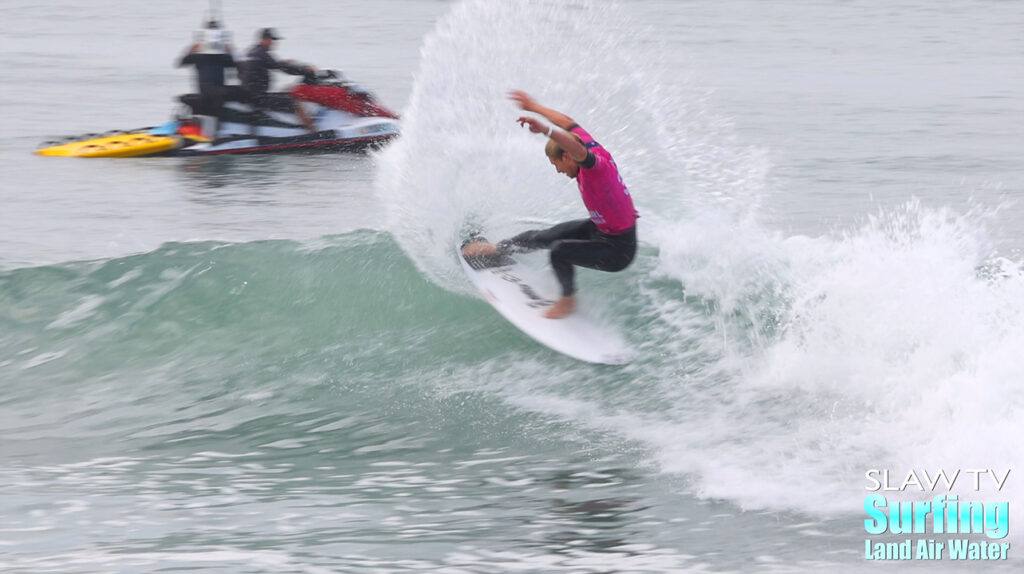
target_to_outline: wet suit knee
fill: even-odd
[[[562,287],[563,296],[572,296],[575,291],[574,280],[574,265],[606,272],[616,272],[624,270],[632,263],[636,252],[635,234],[613,241],[605,239],[587,240],[559,240],[550,245],[550,258],[553,269]]]
[[[545,229],[525,231],[511,238],[500,241],[495,245],[498,251],[505,254],[520,253],[549,248],[557,241],[567,239],[584,239],[589,237],[596,229],[590,219],[584,219],[564,222]]]

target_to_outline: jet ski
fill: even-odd
[[[206,114],[200,94],[186,94],[179,97],[181,107],[172,121],[159,126],[66,138],[42,143],[35,153],[47,156],[104,157],[194,156],[313,150],[356,151],[379,147],[399,134],[399,116],[376,101],[372,94],[348,79],[343,73],[332,70],[319,70],[285,93],[289,97],[276,99],[290,103],[272,108],[255,106],[241,89],[232,92],[216,117]],[[314,130],[307,129],[296,115],[293,103],[299,101],[312,121]]]

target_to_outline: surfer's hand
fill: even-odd
[[[530,96],[524,92],[519,90],[513,90],[509,92],[509,98],[517,102],[520,108],[526,111],[536,112],[539,107],[536,101]]]
[[[547,126],[537,119],[530,117],[519,117],[517,120],[521,126],[528,127],[531,132],[541,134],[547,134],[549,131]]]

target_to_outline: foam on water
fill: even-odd
[[[835,238],[789,238],[743,250],[729,261],[737,268],[708,272],[691,263],[701,255],[676,245],[676,261],[663,259],[663,270],[697,293],[720,302],[734,300],[720,277],[752,276],[754,288],[738,301],[748,336],[725,349],[720,359],[735,370],[732,391],[719,407],[720,414],[700,417],[713,440],[701,447],[657,437],[650,439],[663,446],[658,456],[667,470],[698,473],[700,487],[706,495],[736,500],[747,506],[838,512],[857,509],[867,468],[888,468],[902,477],[911,468],[1011,468],[1024,454],[1012,436],[1019,434],[1024,366],[1013,353],[1024,341],[1024,279],[1015,263],[992,257],[980,218],[947,210],[929,211],[913,202],[898,211],[879,215],[857,230]],[[988,499],[1015,498],[1021,490],[1012,486],[997,495],[988,488]],[[745,285],[745,281],[726,280],[727,285]],[[758,487],[751,489],[750,480],[756,475]]]
[[[518,110],[504,98],[508,88],[523,88],[541,101],[574,117],[614,154],[640,210],[641,254],[633,269],[617,279],[584,274],[582,281],[606,285],[622,302],[615,311],[644,355],[624,371],[633,382],[615,391],[594,388],[611,380],[599,371],[522,360],[505,366],[505,373],[489,373],[493,389],[513,404],[641,441],[661,470],[689,477],[691,491],[751,508],[787,509],[836,515],[861,509],[865,469],[1009,468],[1024,455],[1017,440],[1024,407],[1024,365],[1016,353],[1024,344],[1024,282],[1018,262],[995,257],[987,228],[999,220],[980,211],[926,208],[915,201],[825,237],[787,237],[759,222],[758,208],[769,193],[768,163],[760,151],[734,141],[728,121],[710,112],[702,89],[661,80],[657,43],[631,29],[627,13],[604,4],[596,11],[590,3],[535,1],[515,4],[469,1],[454,8],[426,41],[401,140],[381,153],[377,192],[389,212],[389,230],[422,272],[446,289],[466,290],[450,247],[465,225],[478,225],[497,238],[524,228],[523,220],[558,221],[583,215],[573,183],[552,172],[542,153],[543,140],[515,126]],[[1013,480],[1005,491],[989,498],[1020,498]]]

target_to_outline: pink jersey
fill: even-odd
[[[589,158],[581,165],[576,179],[583,201],[589,212],[590,218],[601,232],[611,235],[620,235],[633,227],[638,216],[629,193],[610,154],[581,127],[575,125],[570,131],[580,136],[584,144],[595,160],[588,168]]]

